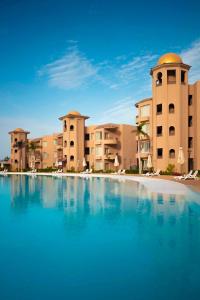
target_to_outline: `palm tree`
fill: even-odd
[[[146,123],[145,122],[141,122],[137,127],[137,130],[136,134],[138,138],[138,147],[137,152],[139,153],[137,153],[139,164],[139,174],[143,173],[142,172],[142,165],[141,161],[140,150],[141,146],[140,143],[142,136],[144,136],[148,137],[148,135],[144,130],[143,128]]]
[[[27,147],[27,143],[28,142],[24,141],[20,140],[22,141],[17,141],[14,146],[15,147],[19,150],[19,155],[18,170],[20,170],[22,172],[23,159],[22,158],[22,150]]]

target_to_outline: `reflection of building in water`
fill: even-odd
[[[95,178],[91,177],[85,178],[74,177],[68,178],[59,178],[38,176],[34,178],[27,176],[22,176],[16,175],[9,178],[11,186],[12,208],[16,211],[22,211],[33,204],[41,205],[45,208],[57,208],[64,211],[65,216],[64,221],[67,228],[80,230],[84,228],[88,220],[94,216],[98,216],[111,222],[121,221],[125,218],[130,226],[131,230],[138,230],[141,239],[152,231],[154,235],[155,243],[168,243],[174,247],[179,243],[180,235],[185,233],[192,234],[192,239],[200,228],[200,205],[185,196],[150,193],[146,187],[136,182],[131,181],[121,182],[118,180],[112,180],[108,178]],[[166,238],[165,231],[170,232],[170,240]]]

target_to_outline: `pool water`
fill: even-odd
[[[96,178],[84,179],[76,177],[66,178],[56,178],[45,176],[32,177],[28,176],[14,175],[0,178],[0,299],[38,300],[47,299],[85,299],[89,300],[108,299],[154,300],[177,299],[186,300],[200,299],[200,196],[189,191],[186,195],[172,195],[151,193],[141,184],[131,181],[121,181],[102,178]]]

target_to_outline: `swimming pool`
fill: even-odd
[[[188,191],[185,195],[175,195],[156,193],[151,191],[139,182],[114,180],[107,178],[81,178],[77,177],[59,178],[44,176],[33,177],[29,176],[12,175],[5,177],[0,177],[0,299],[24,300],[41,299],[125,299],[129,300],[158,299],[199,299],[200,289],[200,202],[199,195]]]

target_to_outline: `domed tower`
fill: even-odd
[[[188,152],[188,77],[189,65],[184,64],[180,56],[174,53],[168,53],[160,57],[156,66],[151,69],[152,82],[153,120],[153,157],[154,167],[158,169],[165,170],[169,164],[173,164],[178,172],[187,172]],[[179,150],[182,146],[185,158],[185,162],[181,167],[177,162]]]
[[[16,128],[16,129],[8,133],[11,135],[11,167],[12,171],[21,171],[27,168],[27,155],[28,155],[27,151],[28,143],[28,139],[27,137],[30,132],[26,131],[25,131],[21,128]]]
[[[79,112],[75,111],[70,111],[68,114],[59,118],[63,123],[63,166],[68,170],[74,170],[78,171],[82,169],[83,159],[85,155],[85,120],[89,118],[86,116],[81,115]]]

